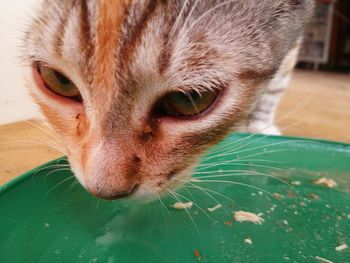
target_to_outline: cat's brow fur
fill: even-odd
[[[226,134],[254,117],[254,109],[259,108],[259,100],[266,92],[272,80],[286,75],[294,65],[293,59],[285,59],[296,45],[313,7],[313,0],[255,0],[209,1],[194,0],[174,1],[156,0],[124,1],[106,0],[95,1],[81,0],[45,0],[25,39],[25,55],[32,64],[40,62],[59,70],[72,80],[79,89],[84,99],[84,107],[66,107],[34,88],[32,92],[48,121],[62,136],[69,154],[69,159],[77,177],[97,196],[110,197],[117,192],[127,192],[137,186],[139,195],[157,192],[177,184],[171,177],[185,177],[194,163],[205,150],[223,138]],[[202,118],[184,121],[154,118],[151,113],[155,102],[169,91],[185,90],[222,89],[223,93],[210,112]]]

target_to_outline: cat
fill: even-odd
[[[304,27],[312,13],[314,0],[182,0],[64,0],[60,1],[44,0],[24,39],[24,55],[32,70],[34,82],[30,91],[48,123],[60,136],[64,144],[72,170],[79,181],[88,191],[97,197],[110,200],[125,197],[151,198],[178,187],[190,176],[194,166],[205,152],[231,132],[237,130],[279,134],[278,128],[273,124],[275,108],[283,91],[287,85],[296,60]]]

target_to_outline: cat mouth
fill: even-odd
[[[131,189],[127,190],[125,190],[113,193],[112,194],[105,191],[98,191],[89,189],[89,192],[98,198],[110,201],[120,199],[127,198],[131,196],[138,190],[139,186],[140,185],[136,184]]]

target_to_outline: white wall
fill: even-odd
[[[19,57],[20,53],[21,38],[25,29],[33,15],[35,9],[40,2],[40,0],[0,0],[0,85],[0,124],[13,122],[40,116],[39,115],[38,110],[27,94],[25,86],[25,78],[28,78],[28,70],[25,70]]]

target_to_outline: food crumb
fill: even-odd
[[[292,181],[291,184],[295,186],[300,186],[301,184],[301,182],[299,181]]]
[[[335,248],[336,251],[341,251],[348,248],[348,245],[344,243],[340,245]]]
[[[316,194],[309,194],[309,196],[308,194],[309,198],[318,200],[319,199],[321,198]]]
[[[181,202],[177,202],[175,203],[174,203],[172,207],[178,210],[186,209],[190,209],[193,205],[193,202],[187,202],[183,203]]]
[[[220,204],[215,205],[214,207],[208,208],[206,209],[210,212],[214,212],[216,210],[221,208],[223,206]]]
[[[258,192],[259,195],[263,195],[263,192],[261,191]]]
[[[245,240],[244,238],[244,243],[251,245],[254,243],[252,242],[251,238],[246,238]]]
[[[282,221],[284,225],[289,225],[288,221],[286,220],[284,220]]]
[[[196,249],[194,251],[194,256],[199,259],[201,258],[200,252]]]
[[[274,193],[273,196],[273,197],[277,199],[281,199],[284,198],[284,195],[282,195],[278,193]]]
[[[319,262],[326,263],[334,263],[334,262],[324,258],[317,256],[315,256],[315,259],[319,260]]]
[[[230,220],[226,221],[225,220],[224,225],[231,227],[233,224],[234,223]]]
[[[322,178],[321,178],[315,181],[315,184],[322,185],[323,185],[329,188],[332,188],[338,185],[337,184],[333,179],[328,179],[324,177]]]
[[[277,206],[278,205],[273,205],[270,207],[270,211],[274,211]],[[258,214],[258,216],[259,216],[259,215]]]
[[[295,196],[295,194],[293,192],[289,191],[287,195],[288,198],[294,198]]]
[[[260,216],[250,212],[241,211],[237,211],[233,213],[234,219],[238,222],[251,222],[255,224],[263,224],[261,223],[265,220],[264,219],[260,217]]]

